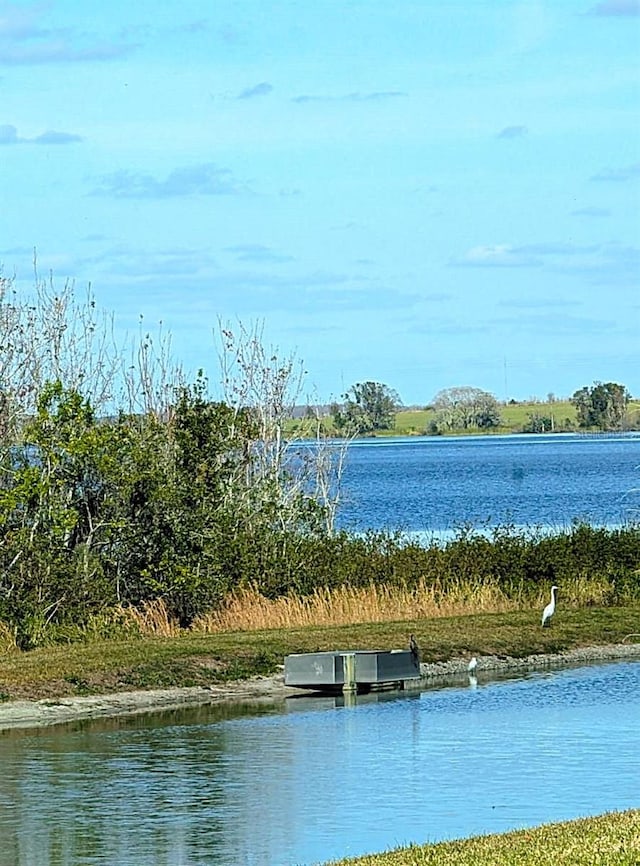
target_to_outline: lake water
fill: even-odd
[[[387,438],[358,440],[349,446],[342,486],[343,500],[337,524],[351,530],[385,529],[445,535],[468,523],[480,528],[497,524],[562,529],[579,519],[597,526],[617,525],[640,518],[640,437],[636,434],[615,437],[560,434],[497,436]]]
[[[480,670],[476,684],[412,693],[386,693],[358,697],[354,706],[340,706],[344,698],[305,697],[270,707],[202,708],[165,715],[0,735],[0,866],[299,866],[398,846],[500,831],[640,805],[640,663],[622,663],[542,673],[514,680],[487,681]]]

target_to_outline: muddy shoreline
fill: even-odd
[[[21,728],[38,728],[80,720],[147,713],[184,707],[209,705],[224,702],[277,702],[296,695],[309,694],[309,691],[285,686],[283,673],[268,677],[258,677],[217,686],[161,689],[53,699],[8,701],[0,704],[0,731]],[[492,679],[501,675],[626,660],[640,661],[640,643],[632,643],[580,648],[555,654],[539,654],[521,658],[486,656],[479,657],[475,675],[481,683],[483,678]],[[448,661],[421,665],[422,678],[413,682],[413,687],[420,688],[464,682],[467,676],[468,659],[457,658]],[[634,635],[632,640],[640,640],[640,635]]]

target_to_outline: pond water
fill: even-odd
[[[290,699],[284,704],[238,708],[205,708],[155,716],[5,734],[1,737],[0,814],[0,866],[242,866],[302,866],[414,842],[421,843],[527,826],[640,805],[640,663],[617,664],[552,671],[511,680],[488,681],[480,670],[476,683],[428,691],[357,696],[354,706],[340,706],[344,699],[318,696]]]
[[[339,526],[354,530],[383,529],[446,534],[467,523],[476,526],[507,525],[562,529],[579,519],[597,526],[616,525],[640,518],[640,438],[637,434],[613,436],[557,434],[539,435],[386,438],[355,440],[348,449],[342,486],[343,502],[338,513]]]

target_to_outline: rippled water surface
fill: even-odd
[[[378,529],[447,532],[466,524],[508,524],[562,528],[579,519],[599,526],[617,524],[640,518],[640,436],[612,436],[556,435],[435,437],[359,440],[349,446],[342,486],[344,500],[339,513],[339,525],[355,530]]]
[[[413,693],[387,693],[357,697],[355,706],[340,706],[343,698],[309,697],[288,700],[285,706],[236,708],[227,719],[212,707],[175,714],[4,735],[0,738],[0,865],[5,866],[184,866],[204,863],[219,866],[293,866],[386,849],[401,844],[466,836],[640,806],[640,663],[625,663],[552,672],[507,681],[487,682],[480,671],[477,684]]]

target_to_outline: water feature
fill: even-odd
[[[338,514],[339,525],[353,530],[383,529],[446,534],[467,523],[480,527],[498,524],[563,528],[580,519],[598,526],[615,525],[640,518],[640,435],[590,436],[575,434],[494,436],[381,438],[358,440],[349,446],[342,486],[344,501]]]
[[[210,708],[0,735],[0,866],[191,866],[214,863],[220,866],[300,866],[414,842],[436,841],[638,806],[640,719],[640,663],[627,663],[542,673],[508,681],[488,681],[481,671],[477,684],[407,694],[385,693],[357,698],[355,706],[341,706],[342,698],[307,697],[281,704]],[[357,530],[382,528],[446,534],[464,523],[562,528],[576,518],[605,526],[636,518],[640,439],[556,435],[362,440],[350,446],[344,479],[345,501],[339,516],[340,524]]]
[[[414,842],[436,841],[638,806],[640,770],[640,662],[550,671],[510,680],[490,681],[480,671],[477,684],[405,694],[392,692],[358,697],[354,707],[339,706],[343,698],[305,697],[281,705],[230,709],[202,708],[158,716],[3,734],[1,743],[0,810],[0,866],[191,866],[214,863],[218,866],[300,866]]]

